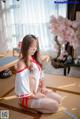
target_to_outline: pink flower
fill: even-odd
[[[80,22],[78,21],[74,21],[68,20],[68,19],[61,16],[60,15],[57,19],[55,16],[51,16],[50,25],[51,32],[57,36],[62,38],[64,42],[65,41],[71,42],[69,43],[72,45],[74,46],[72,47],[76,47],[80,45]]]

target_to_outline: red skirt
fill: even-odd
[[[22,100],[22,106],[27,106],[25,107],[28,108],[28,104],[30,97],[23,97]],[[25,105],[25,104],[26,104],[27,105]]]

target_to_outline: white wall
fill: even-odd
[[[6,29],[2,29],[5,28],[4,15],[3,13],[2,15],[2,9],[1,0],[0,3],[0,52],[3,52],[9,50],[7,49],[8,45],[6,41],[7,41],[6,36]]]

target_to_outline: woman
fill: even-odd
[[[15,85],[15,90],[16,94],[19,98],[20,102],[21,105],[27,108],[31,108],[41,112],[44,113],[54,113],[58,111],[59,106],[61,102],[61,96],[57,94],[54,92],[53,92],[45,87],[44,74],[43,76],[42,67],[41,61],[40,59],[39,46],[37,37],[36,37],[33,35],[26,35],[23,39],[21,49],[21,57],[19,61],[18,62],[17,67],[17,71]]]

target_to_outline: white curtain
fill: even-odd
[[[50,31],[49,26],[50,16],[53,15],[57,16],[60,15],[66,17],[67,5],[65,4],[56,4],[55,5],[54,0],[18,0],[20,1],[14,0],[6,0],[6,1],[4,4],[1,0],[0,3],[1,7],[0,8],[0,28],[1,26],[0,33],[0,38],[2,45],[0,43],[0,51],[5,50],[10,50],[17,46],[18,42],[22,40],[23,37],[27,34],[32,34],[36,35],[39,39],[40,49],[43,50],[49,50],[53,49],[52,40],[53,40],[53,36]]]

